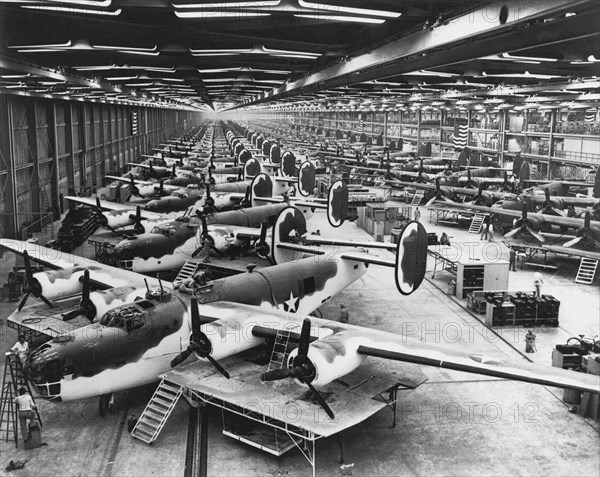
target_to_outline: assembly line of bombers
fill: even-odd
[[[332,227],[339,227],[347,219],[349,189],[344,181],[332,182],[326,198],[316,197],[316,170],[347,164],[357,173],[378,171],[389,185],[423,188],[432,195],[429,201],[452,201],[452,206],[486,211],[517,220],[508,238],[527,232],[546,247],[552,224],[575,233],[559,246],[573,254],[598,253],[599,225],[586,211],[583,218],[565,216],[560,208],[568,205],[597,208],[597,202],[565,196],[568,183],[541,185],[516,197],[501,190],[505,180],[490,180],[498,190],[485,190],[486,173],[471,171],[464,175],[466,185],[457,189],[436,178],[434,183],[406,182],[409,178],[422,181],[425,170],[446,169],[447,164],[436,159],[415,160],[402,152],[371,148],[387,157],[372,164],[365,158],[348,158],[338,149],[332,156],[324,145],[313,146],[282,140],[290,146],[285,151],[275,137],[232,123],[206,123],[182,137],[161,145],[145,164],[133,164],[132,174],[111,179],[127,183],[134,199],[128,203],[113,203],[100,198],[68,197],[72,201],[95,209],[100,225],[111,232],[111,261],[96,261],[29,242],[0,238],[0,246],[24,257],[27,282],[26,294],[8,321],[48,339],[28,356],[23,370],[41,398],[66,401],[99,397],[102,412],[114,393],[158,381],[162,374],[184,367],[190,372],[244,381],[259,396],[275,392],[260,382],[294,378],[293,385],[277,388],[284,400],[295,399],[308,388],[319,406],[333,420],[349,426],[364,419],[371,410],[336,406],[335,416],[329,401],[343,402],[344,396],[321,393],[330,383],[360,368],[367,356],[598,393],[600,389],[599,377],[517,361],[489,360],[479,355],[465,355],[400,335],[310,316],[323,304],[364,275],[370,265],[394,268],[396,286],[403,296],[416,292],[424,277],[427,257],[427,234],[421,222],[410,221],[396,244],[328,239],[307,232],[312,215],[323,208]],[[180,268],[191,258],[205,254],[223,254],[239,248],[265,259],[265,266],[248,265],[247,272],[205,281],[189,291],[156,277],[155,273]],[[261,369],[257,378],[233,358],[265,345],[272,347],[276,334],[285,329],[294,348],[278,369]],[[337,246],[324,260],[314,260],[328,243]],[[454,203],[459,195],[471,197],[471,203]],[[528,207],[539,203],[543,209],[534,213]],[[33,263],[50,270],[34,272]],[[383,249],[381,256],[370,249]]]

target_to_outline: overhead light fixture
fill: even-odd
[[[68,7],[51,6],[31,5],[23,5],[20,7],[26,9],[43,10],[52,11],[66,13],[77,13],[94,15],[111,16],[118,16],[122,13],[122,9],[118,9],[113,11],[99,10],[84,9]]]
[[[289,50],[283,50],[266,48],[264,45],[257,45],[251,48],[247,49],[189,49],[190,53],[194,56],[226,56],[244,54],[257,54],[278,57],[300,58],[313,59],[318,58],[321,54],[317,53]]]
[[[334,15],[328,14],[317,13],[315,14],[294,14],[294,17],[300,18],[304,18],[315,19],[323,21],[351,22],[364,23],[377,24],[381,24],[385,22],[385,19],[382,19],[366,17]]]

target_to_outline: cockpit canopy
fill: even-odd
[[[122,329],[129,333],[135,330],[139,329],[145,325],[145,311],[156,306],[150,300],[140,300],[132,304],[107,311],[101,319],[100,324],[107,327]]]
[[[157,234],[161,234],[167,236],[175,235],[177,231],[175,227],[171,224],[167,223],[168,224],[161,224],[156,226],[151,229],[151,233]]]

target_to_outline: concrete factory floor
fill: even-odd
[[[343,433],[345,467],[340,466],[338,440],[334,437],[316,441],[316,475],[388,476],[393,475],[510,475],[579,476],[600,475],[599,423],[568,411],[570,406],[562,402],[563,390],[421,366],[421,370],[429,379],[416,390],[400,395],[396,428],[391,428],[392,414],[386,409]],[[140,476],[144,475],[185,476],[189,405],[182,399],[156,442],[150,446],[127,435],[127,417],[139,416],[153,392],[152,386],[117,395],[118,410],[104,418],[98,417],[97,400],[57,404],[38,400],[44,422],[42,433],[46,446],[31,451],[11,442],[0,442],[2,470],[10,460],[29,459],[24,469],[12,472],[15,477],[57,475]],[[405,298],[396,291],[392,270],[371,265],[365,276],[321,308],[324,317],[336,319],[340,302],[349,306],[350,323],[397,333],[407,333],[452,350],[508,359],[523,359],[525,328],[490,329],[483,325],[484,317],[465,311],[465,300],[447,295],[448,282],[455,278],[446,272],[438,272],[432,280],[433,259],[429,259],[427,278],[417,292]],[[575,335],[599,335],[600,296],[596,279],[593,286],[575,285],[574,280],[579,261],[575,259],[562,259],[558,272],[543,272],[543,293],[553,295],[561,302],[559,327],[536,328],[538,353],[525,355],[541,365],[551,366],[551,348]],[[311,476],[311,468],[297,448],[278,458],[222,435],[221,410],[210,409],[208,437],[208,476]],[[484,247],[478,236],[456,228],[436,226],[428,222],[430,216],[423,210],[422,221],[429,232],[447,232],[452,243],[465,255],[480,258]],[[316,215],[308,225],[309,232],[320,228],[323,235],[363,240],[373,239],[352,222],[335,231],[326,228],[324,216]],[[6,327],[6,319],[17,303],[2,303],[0,351],[5,352],[16,340],[15,331]],[[532,291],[535,269],[511,272],[509,290]],[[14,262],[13,254],[5,253],[1,263],[2,284]],[[493,245],[484,244],[499,251],[505,260],[509,253],[498,237]]]

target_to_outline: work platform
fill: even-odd
[[[410,376],[401,377],[390,371],[389,362],[373,358],[351,373],[318,390],[335,414],[335,419],[330,419],[315,399],[308,388],[289,379],[269,383],[261,382],[260,377],[267,367],[244,359],[244,356],[236,356],[220,361],[221,365],[231,373],[231,379],[227,379],[206,362],[193,363],[165,374],[160,378],[185,389],[184,394],[205,404],[222,410],[223,434],[279,457],[296,446],[312,466],[312,475],[316,476],[316,440],[338,434],[362,422],[386,407],[393,411],[392,427],[395,427],[398,390],[405,398],[407,393],[420,385],[428,379],[418,370],[408,368]]]

